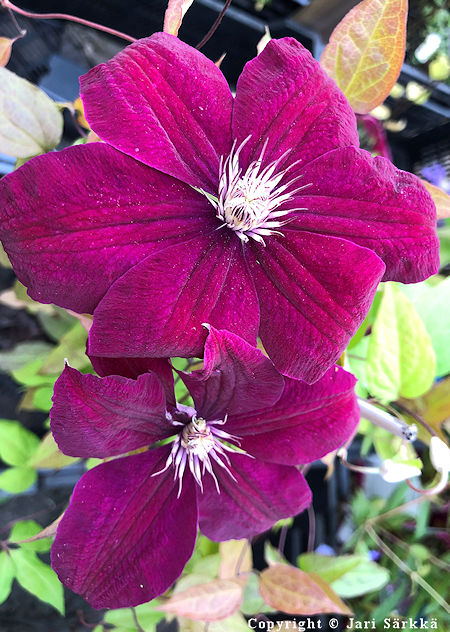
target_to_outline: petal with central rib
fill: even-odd
[[[284,387],[284,381],[272,363],[261,351],[234,334],[227,331],[219,331],[210,326],[205,346],[203,369],[188,374],[184,373],[180,374],[194,400],[195,407],[199,415],[208,420],[223,419],[226,414],[239,414],[265,407],[272,407],[280,396]]]
[[[347,146],[327,153],[302,168],[304,181],[312,184],[290,202],[291,206],[309,209],[297,213],[297,219],[289,226],[317,233],[342,237],[376,252],[387,266],[383,281],[393,280],[405,283],[421,281],[436,273],[439,267],[439,243],[436,232],[436,210],[430,195],[417,177],[409,173],[399,170],[387,159],[371,156],[368,152]]]
[[[236,96],[233,112],[233,138],[237,139],[238,144],[250,135],[252,136],[242,150],[241,158],[244,168],[252,161],[257,159],[266,140],[268,144],[264,157],[263,166],[289,151],[282,167],[300,159],[302,161],[296,169],[300,174],[303,165],[328,151],[342,146],[359,145],[355,116],[350,106],[342,93],[305,48],[292,38],[270,41],[259,56],[247,63],[237,83]],[[307,183],[305,178],[301,183]]]
[[[215,193],[217,187],[220,156],[228,154],[231,146],[231,118],[232,96],[226,80],[218,67],[201,53],[174,36],[164,33],[156,33],[129,46],[108,62],[98,65],[80,79],[81,91],[86,117],[94,131],[108,143],[148,165],[188,183]]]
[[[26,285],[32,298],[41,302],[50,302],[80,312],[91,312],[113,282],[147,255],[168,245],[189,239],[208,228],[215,218],[207,199],[188,186],[137,162],[103,143],[92,143],[36,157],[0,181],[0,237],[21,282]]]
[[[312,383],[316,381],[336,362],[368,312],[378,284],[384,273],[385,267],[380,258],[371,251],[341,239],[304,232],[289,230],[287,225],[284,229],[285,237],[271,236],[265,248],[258,244],[252,244],[256,261],[249,259],[258,294],[261,313],[260,335],[265,349],[277,368],[285,375]]]
[[[178,489],[173,480],[173,472],[169,470],[158,475],[152,475],[163,467],[170,450],[166,447],[141,454],[118,459],[98,466],[86,473],[75,487],[70,504],[58,528],[51,555],[52,565],[62,582],[72,590],[81,595],[95,608],[115,608],[130,607],[147,602],[163,593],[178,577],[192,554],[197,532],[197,505],[193,479],[189,475],[184,478],[181,496],[177,498]]]
[[[231,415],[228,419],[226,428],[228,432],[239,437],[241,448],[250,454],[266,461],[288,465],[296,465],[313,461],[340,447],[353,433],[359,420],[359,409],[354,389],[356,378],[339,367],[332,367],[322,378],[311,386],[302,381],[285,378],[286,384],[284,391],[276,404],[270,408],[261,407],[250,414]]]
[[[59,447],[66,454],[74,456],[103,458],[121,454],[153,443],[174,434],[174,430],[166,420],[166,400],[163,388],[155,374],[147,373],[134,380],[119,376],[111,376],[100,378],[90,374],[82,374],[67,365],[55,385],[53,400],[54,404],[50,412],[52,432]]]
[[[302,474],[295,467],[262,462],[245,455],[228,453],[231,462],[230,469],[236,480],[232,479],[229,473],[217,466],[214,467],[220,491],[218,495],[212,476],[206,475],[203,479],[204,491],[197,490],[199,509],[199,524],[201,532],[213,541],[248,538],[260,534],[273,526],[278,520],[296,515],[305,509],[311,502],[311,492]]]
[[[255,346],[259,322],[259,312],[255,289],[242,254],[242,245],[235,235],[226,235],[221,232],[168,248],[146,259],[123,276],[114,284],[96,309],[89,339],[90,354],[103,356],[198,357],[202,355],[207,332],[202,323],[209,323],[218,329],[225,328],[238,332],[245,339]]]

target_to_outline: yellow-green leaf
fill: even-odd
[[[291,566],[278,564],[265,569],[261,574],[259,587],[261,595],[266,603],[276,609],[289,614],[309,615],[327,613],[349,614],[350,610],[328,585],[324,591],[323,579],[313,577],[309,574]]]
[[[219,544],[220,563],[219,576],[220,579],[227,579],[232,578],[239,574],[247,573],[252,570],[253,566],[252,549],[248,540],[243,539],[241,540],[228,540]]]
[[[405,54],[407,7],[407,0],[364,0],[351,10],[335,28],[319,62],[344,93],[355,112],[364,114],[381,104],[391,91],[399,75]]]
[[[4,602],[8,597],[10,593],[12,584],[15,574],[15,567],[13,562],[9,554],[5,551],[0,551],[0,604]]]
[[[435,376],[436,366],[436,358],[429,335],[422,320],[409,300],[395,284],[387,283],[384,289],[384,293],[369,342],[366,371],[368,388],[371,394],[386,402],[397,400],[400,395],[407,398],[417,397],[427,392],[431,387]]]
[[[0,457],[6,464],[14,466],[22,466],[26,464],[29,459],[34,453],[39,443],[39,438],[16,421],[0,420]]]
[[[54,571],[48,565],[44,563],[31,551],[27,551],[20,549],[15,549],[10,551],[14,563],[16,567],[16,579],[24,588],[41,600],[51,605],[64,615],[64,594],[63,587]]]
[[[44,436],[28,464],[32,467],[38,469],[42,468],[55,469],[60,469],[78,461],[79,459],[67,456],[60,451],[50,431]]]
[[[57,106],[41,89],[10,71],[0,66],[0,152],[18,158],[25,158],[48,151],[58,145],[61,139],[63,123],[62,115]]]
[[[23,492],[33,485],[37,478],[36,471],[29,467],[12,467],[7,469],[0,474],[0,489],[13,494],[18,494]]]

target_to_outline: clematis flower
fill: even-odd
[[[169,34],[159,33],[132,44],[106,64],[101,64],[81,78],[81,94],[88,123],[104,142],[70,148],[35,158],[0,182],[0,236],[17,274],[34,299],[95,315],[89,339],[90,354],[105,357],[192,357],[201,355],[205,339],[204,322],[235,332],[254,345],[258,335],[277,368],[286,375],[314,382],[336,361],[367,313],[379,280],[419,282],[438,270],[435,206],[416,176],[398,170],[388,161],[359,149],[355,116],[342,93],[300,43],[290,38],[270,41],[261,54],[246,65],[238,81],[235,99],[219,68],[199,52]]]
[[[87,599],[95,608],[135,606],[162,593],[177,579],[193,551],[198,528],[213,541],[251,537],[270,528],[277,520],[298,514],[311,503],[311,492],[296,465],[317,459],[344,443],[355,429],[359,414],[354,390],[355,378],[336,366],[314,385],[282,377],[266,356],[234,334],[209,328],[202,370],[180,374],[192,396],[195,408],[174,404],[173,387],[164,376],[162,384],[154,372],[143,373],[135,379],[114,375],[101,378],[66,367],[55,386],[51,419],[52,432],[62,452],[73,456],[106,458],[123,455],[87,471],[75,487],[69,507],[59,525],[52,549],[52,564],[64,584]]]

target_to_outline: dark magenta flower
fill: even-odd
[[[126,455],[90,470],[80,479],[58,529],[52,551],[52,564],[63,583],[84,596],[95,608],[132,606],[149,600],[165,591],[179,576],[192,553],[198,528],[209,538],[216,541],[251,537],[270,528],[277,520],[298,514],[311,503],[311,492],[296,465],[320,458],[346,441],[356,427],[359,415],[354,389],[355,378],[339,367],[332,368],[313,386],[280,375],[266,356],[234,334],[211,328],[206,343],[203,369],[181,376],[193,397],[195,408],[174,404],[173,386],[164,371],[162,384],[155,373],[147,372],[134,379],[114,375],[100,378],[66,367],[56,383],[51,414],[52,431],[62,452],[74,456],[107,458],[143,448],[138,454]],[[160,446],[154,444],[171,436],[172,442]]]
[[[421,281],[438,270],[435,206],[426,190],[413,175],[398,170],[389,162],[359,149],[355,117],[344,96],[308,52],[294,39],[272,40],[258,57],[246,64],[233,96],[221,71],[202,54],[169,34],[158,33],[134,44],[81,78],[81,93],[88,122],[105,143],[94,143],[36,157],[0,183],[0,235],[18,276],[35,299],[95,315],[89,343],[91,353],[99,356],[188,357],[201,355],[205,338],[202,322],[237,333],[254,345],[258,334],[271,358],[281,373],[314,382],[335,362],[367,313],[379,280]]]

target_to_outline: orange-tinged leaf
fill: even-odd
[[[321,56],[320,63],[325,70],[335,81],[344,93],[355,112],[365,114],[383,102],[393,87],[399,75],[405,54],[407,9],[408,5],[407,0],[364,0],[350,11],[335,28]]]
[[[231,540],[219,543],[220,564],[219,575],[219,579],[227,579],[235,577],[251,571],[253,567],[252,549],[248,540],[244,539],[240,540]]]
[[[309,615],[325,613],[350,614],[350,610],[326,583],[314,574],[304,572],[292,566],[277,564],[263,571],[260,577],[259,591],[266,604],[280,611],[290,614]]]
[[[437,212],[437,218],[440,219],[450,218],[450,196],[446,193],[440,188],[424,180],[421,180],[422,184],[423,184],[430,194],[435,204]]]
[[[84,128],[88,130],[90,130],[90,128],[89,124],[85,118],[84,111],[84,107],[82,101],[80,97],[77,97],[73,103],[73,107],[75,111],[77,118],[79,124]]]
[[[194,0],[169,0],[167,9],[165,13],[163,31],[175,35],[177,35],[185,14],[192,4]]]
[[[0,66],[6,66],[10,58],[12,49],[13,40],[9,38],[5,37],[0,37]]]
[[[242,584],[235,580],[218,579],[207,583],[196,585],[176,594],[171,597],[160,606],[155,609],[196,620],[207,621],[215,621],[227,618],[237,612],[241,604],[243,596]]]

